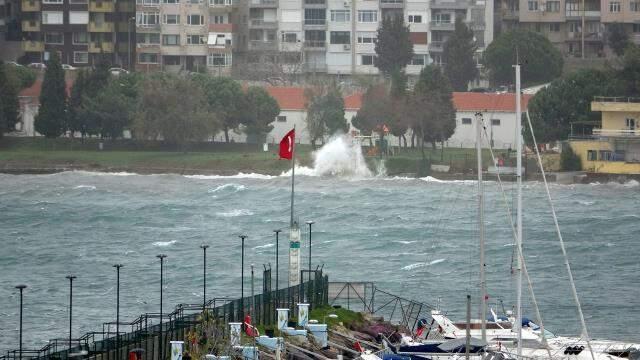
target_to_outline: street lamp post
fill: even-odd
[[[311,274],[312,266],[311,268],[312,256],[312,241],[311,243],[312,235],[312,226],[314,223],[314,221],[310,220],[311,221],[306,221],[306,225],[307,223],[309,227],[309,259],[308,264],[309,276],[309,280],[311,280]]]
[[[19,289],[20,293],[20,306],[19,327],[19,359],[22,360],[22,348],[23,340],[22,342],[23,334],[23,291],[27,286],[22,284],[21,285],[17,285],[15,288]]]
[[[243,321],[244,313],[244,249],[245,239],[249,236],[245,235],[238,235],[241,239],[241,311],[240,313],[241,321]]]
[[[72,345],[72,303],[73,305],[72,298],[73,280],[77,278],[78,277],[71,275],[66,276],[66,278],[70,280],[70,285],[69,310],[69,350],[71,349]]]
[[[120,354],[119,333],[119,326],[120,320],[119,322],[120,299],[119,293],[120,287],[120,270],[124,265],[120,264],[116,264],[112,267],[116,268],[117,276],[117,280],[116,303],[116,360],[120,360]]]
[[[159,351],[160,349],[159,358],[161,360],[163,360],[164,345],[163,338],[163,331],[162,320],[163,314],[163,265],[164,259],[168,256],[164,254],[160,254],[155,256],[160,259],[160,318],[159,325],[160,323]]]
[[[199,247],[203,249],[203,312],[204,312],[206,305],[206,255],[206,251],[208,247],[209,249],[209,245],[203,244]]]
[[[276,309],[279,305],[279,291],[278,293],[279,287],[279,234],[281,231],[281,229],[275,229],[277,230],[273,230],[276,235],[276,282],[275,286],[276,292]]]
[[[128,70],[131,71],[131,65],[132,61],[131,54],[132,43],[131,38],[131,25],[133,21],[135,21],[136,18],[134,17],[130,17],[128,20]]]

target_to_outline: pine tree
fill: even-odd
[[[474,58],[477,47],[475,43],[473,31],[464,23],[462,17],[456,17],[455,30],[451,37],[444,43],[443,54],[443,59],[445,63],[444,70],[445,74],[448,78],[454,91],[466,91],[468,87],[469,82],[475,79],[478,75],[478,70]]]
[[[38,114],[35,119],[35,128],[37,132],[49,138],[53,138],[58,137],[64,133],[66,126],[66,90],[64,74],[57,53],[53,52],[45,73],[40,96],[40,106]]]
[[[629,43],[629,36],[626,32],[623,24],[617,22],[612,24],[608,24],[607,29],[608,34],[607,39],[608,45],[613,51],[617,56],[623,56],[626,48]]]
[[[68,128],[72,135],[76,132],[80,132],[84,136],[87,134],[86,123],[82,109],[83,97],[86,93],[88,84],[88,72],[84,69],[79,70],[73,85],[70,96],[68,105],[69,109],[68,124],[67,122]]]
[[[413,49],[413,45],[409,37],[410,32],[409,27],[404,25],[403,19],[400,15],[393,18],[389,18],[385,17],[377,31],[377,41],[375,45],[375,51],[377,55],[374,60],[374,64],[384,75],[389,76],[396,71],[402,70],[411,60],[414,54]]]
[[[7,73],[7,66],[0,61],[0,97],[2,100],[0,104],[0,138],[2,137],[4,132],[13,131],[18,120],[18,112],[19,106],[17,89],[14,83],[8,80]]]

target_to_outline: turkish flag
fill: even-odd
[[[279,154],[280,158],[287,159],[292,159],[294,149],[295,139],[295,129],[290,130],[282,139],[280,143]]]

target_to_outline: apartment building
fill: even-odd
[[[583,57],[582,50],[584,42],[584,57],[589,58],[607,56],[606,41],[608,28],[615,23],[622,23],[630,38],[636,44],[640,43],[640,1],[636,0],[513,0],[500,0],[496,5],[496,16],[498,25],[503,31],[519,27],[542,33],[566,56]]]
[[[58,53],[62,63],[74,66],[86,66],[94,64],[99,58],[104,56],[112,63],[127,66],[132,48],[129,41],[135,29],[128,20],[132,18],[134,9],[132,0],[21,0],[21,15],[22,45],[27,62],[43,62],[49,59],[52,52]]]
[[[181,71],[208,72],[224,75],[229,74],[233,61],[233,50],[236,43],[242,43],[246,34],[236,25],[241,21],[243,0],[137,0],[136,9],[136,69],[142,71],[159,70],[177,72]],[[238,50],[243,51],[239,45]]]

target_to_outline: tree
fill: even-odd
[[[241,123],[245,126],[244,132],[249,136],[254,138],[258,144],[266,141],[266,135],[274,128],[270,124],[275,121],[276,116],[281,112],[277,102],[263,87],[253,86],[248,88],[245,95],[246,103],[246,111]]]
[[[473,31],[463,22],[463,18],[459,16],[455,22],[455,31],[444,44],[443,51],[443,61],[445,62],[444,71],[449,80],[454,91],[467,91],[469,82],[475,79],[478,75],[478,70],[474,58],[477,48],[475,43]]]
[[[19,107],[18,96],[18,89],[14,83],[10,82],[7,75],[9,66],[0,61],[0,98],[2,99],[0,103],[0,137],[1,139],[4,133],[14,130],[18,119],[18,111]]]
[[[381,145],[384,138],[384,134],[383,127],[391,122],[392,115],[392,103],[388,88],[385,84],[381,83],[369,87],[363,96],[361,108],[358,111],[352,122],[353,126],[360,130],[364,135],[372,135],[373,131],[378,132]]]
[[[309,88],[305,90],[305,96],[307,99],[307,129],[310,135],[312,147],[315,149],[318,138],[324,143],[324,137],[333,135],[337,133],[345,133],[348,129],[348,124],[345,118],[344,105],[344,100],[340,91],[336,85],[333,83],[328,86],[321,86],[314,88]]]
[[[575,153],[570,145],[566,143],[566,146],[563,146],[562,151],[560,157],[560,165],[562,170],[567,171],[579,171],[582,169],[581,160],[579,156]]]
[[[218,120],[220,121],[225,138],[225,142],[229,143],[229,131],[238,129],[245,105],[244,100],[244,95],[240,84],[231,78],[223,77],[213,77],[208,75],[200,74],[193,78],[201,86],[205,93],[208,103],[210,112],[214,113]]]
[[[406,111],[407,91],[407,87],[408,79],[405,73],[401,71],[397,71],[392,74],[391,79],[390,97],[391,101],[391,114],[389,128],[391,134],[399,138],[399,144],[401,145],[404,139],[404,146],[407,147],[407,142],[405,134],[408,130],[411,116],[413,116]]]
[[[600,114],[591,111],[591,102],[595,96],[610,96],[621,95],[621,86],[612,72],[592,69],[584,69],[570,74],[554,81],[546,88],[538,92],[530,101],[528,105],[529,112],[538,144],[567,139],[571,131],[572,124],[592,124],[600,120]],[[532,143],[529,131],[524,131],[525,137],[528,143]]]
[[[623,59],[623,68],[621,69],[619,74],[624,85],[624,92],[627,96],[634,97],[640,97],[640,47],[634,44],[630,44],[625,51]]]
[[[484,63],[493,82],[497,84],[512,84],[514,80],[513,65],[519,61],[522,65],[522,75],[523,83],[528,84],[545,83],[553,80],[561,76],[563,65],[563,59],[561,54],[544,35],[534,32],[523,30],[513,30],[499,35],[487,48],[484,54]]]
[[[137,137],[157,140],[161,139],[186,151],[186,145],[191,141],[201,141],[207,139],[219,130],[219,123],[208,111],[207,99],[194,82],[186,78],[164,74],[160,74],[146,79],[142,85],[140,97],[137,105],[138,109],[134,115],[134,127]]]
[[[97,96],[92,98],[88,97],[84,97],[81,112],[83,118],[90,118],[94,122],[101,137],[115,139],[121,137],[125,128],[131,124],[136,101],[135,97],[127,96],[127,93],[121,89],[122,85],[119,79],[113,79],[108,85],[99,92]]]
[[[82,111],[83,97],[87,92],[89,77],[88,70],[80,69],[73,84],[68,104],[68,118],[67,125],[72,137],[73,137],[76,132],[80,132],[83,137],[87,134],[88,131],[87,126],[88,120],[82,116],[85,114]]]
[[[40,105],[39,111],[35,119],[35,130],[41,134],[48,138],[53,138],[58,137],[63,134],[66,128],[66,90],[64,74],[57,53],[53,51],[44,76],[40,98],[39,97]]]
[[[431,142],[435,148],[435,141],[443,142],[453,135],[456,126],[455,117],[455,109],[453,104],[451,87],[448,80],[437,66],[433,65],[427,65],[421,72],[413,92],[409,97],[407,107],[415,116],[412,128],[419,134],[423,159],[427,159],[424,150],[424,142]]]
[[[393,18],[384,17],[380,26],[377,31],[377,40],[375,46],[375,51],[377,55],[374,59],[374,64],[384,75],[389,76],[395,71],[403,70],[413,57],[413,45],[409,37],[410,32],[409,27],[404,25],[402,16],[397,16]]]
[[[35,70],[27,67],[21,66],[16,66],[9,64],[5,64],[4,68],[7,79],[7,81],[11,82],[16,89],[20,90],[32,86],[36,79],[36,74]]]
[[[625,49],[629,44],[629,36],[625,30],[623,24],[616,22],[607,26],[608,33],[607,36],[608,45],[618,57],[624,55]]]

